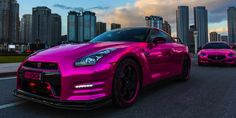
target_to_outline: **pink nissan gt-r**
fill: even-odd
[[[182,80],[189,80],[189,77],[191,61],[188,49],[186,46],[178,43],[170,36],[166,33],[158,29],[142,27],[138,27],[136,28],[127,28],[114,30],[104,33],[87,43],[81,44],[66,44],[58,46],[39,52],[33,54],[24,61],[18,69],[17,78],[17,89],[13,91],[15,95],[21,98],[48,105],[59,108],[92,109],[112,101],[119,107],[128,107],[135,103],[142,88],[159,80],[173,77],[177,77]]]
[[[223,42],[210,42],[212,43],[207,43],[203,48],[203,49],[199,51],[198,56],[198,63],[199,65],[208,64],[218,64],[223,65],[236,65],[236,51],[233,50],[227,43]]]

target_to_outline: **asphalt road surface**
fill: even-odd
[[[145,90],[135,105],[129,108],[124,109],[120,109],[110,105],[104,107],[96,110],[90,111],[65,110],[52,108],[50,107],[22,100],[12,96],[12,91],[15,87],[15,78],[0,78],[0,118],[53,118],[51,117],[60,118],[64,118],[62,117],[71,118],[93,117],[100,118],[98,117],[107,118],[105,117],[112,118],[146,118],[150,117],[155,118],[201,118],[229,118],[236,117],[236,67],[219,67],[215,66],[205,67],[199,67],[196,63],[196,61],[193,61],[191,75],[191,80],[187,82],[179,82],[175,81],[161,82],[154,85]]]

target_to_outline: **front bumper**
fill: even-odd
[[[213,64],[217,65],[215,64],[220,65],[236,65],[236,58],[227,58],[219,60],[213,60],[208,58],[204,58],[198,57],[198,63],[203,64]]]
[[[16,89],[16,90],[13,91],[13,94],[18,97],[21,98],[35,102],[49,106],[56,108],[69,109],[86,110],[92,110],[98,108],[107,104],[111,102],[112,100],[109,98],[105,98],[97,100],[83,101],[61,101],[58,99],[47,98],[33,94],[31,93]]]

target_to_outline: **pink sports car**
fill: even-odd
[[[59,108],[91,109],[96,108],[112,101],[116,105],[120,107],[128,107],[135,103],[142,88],[159,80],[173,77],[177,77],[182,80],[189,80],[189,77],[191,61],[188,49],[186,46],[178,43],[170,36],[166,33],[158,29],[142,27],[138,27],[136,28],[128,28],[113,30],[102,34],[87,43],[81,44],[67,44],[61,45],[42,51],[33,54],[24,61],[18,69],[17,80],[17,89],[13,91],[15,95],[21,98],[48,105]]]
[[[206,44],[200,52],[199,50],[198,57],[198,63],[199,65],[208,64],[221,64],[232,65],[236,65],[236,52],[232,49],[230,47],[227,43],[221,42],[213,42]]]

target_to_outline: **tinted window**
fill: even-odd
[[[124,29],[114,30],[107,32],[104,33],[98,36],[92,40],[90,41],[93,42],[100,42],[117,41],[138,42],[145,42],[146,40],[147,34],[148,36],[149,29],[147,28],[138,28],[134,29]]]
[[[158,37],[164,37],[162,38],[166,39],[166,43],[171,43],[176,42],[171,38],[173,37],[171,37],[167,34],[162,31],[157,30],[153,29],[155,30],[152,30],[150,35],[149,42],[151,38],[152,39]]]
[[[204,49],[230,49],[230,46],[224,43],[210,43],[206,44],[203,48]]]
[[[149,37],[148,42],[151,42],[151,40],[157,37],[159,37],[159,31],[157,30],[152,30]]]

